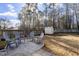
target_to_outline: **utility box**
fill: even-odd
[[[53,27],[45,27],[45,34],[53,34],[54,32],[54,31]]]

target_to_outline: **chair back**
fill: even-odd
[[[41,33],[40,38],[42,39],[44,37],[44,33]]]
[[[13,32],[15,36],[15,38],[20,38],[20,33],[18,32]]]
[[[3,39],[4,37],[7,41],[10,40],[8,35],[7,32],[3,32]]]
[[[34,35],[34,32],[31,32],[30,34],[30,38],[31,36],[33,39]]]

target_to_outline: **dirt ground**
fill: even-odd
[[[45,42],[44,40],[45,46],[46,47],[50,50],[52,50],[50,51],[57,55],[69,56],[74,55],[72,56],[79,55],[79,35],[77,34],[60,34],[62,33],[55,35],[46,35],[45,38]]]

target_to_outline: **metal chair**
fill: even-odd
[[[8,47],[14,49],[12,48],[16,48],[16,42],[15,41],[10,39],[7,32],[3,32],[3,38],[5,38],[7,42],[8,46]]]
[[[34,37],[34,32],[32,32],[34,31],[30,32],[29,37],[29,41],[33,41],[35,36]]]
[[[15,34],[15,40],[18,48],[19,44],[21,44],[20,33],[18,32],[13,32],[14,36]]]
[[[34,38],[34,42],[38,44],[43,43],[44,37],[44,33],[43,32],[40,34],[41,35]]]

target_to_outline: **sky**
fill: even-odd
[[[5,18],[4,17],[10,19],[12,20],[13,18],[14,20],[18,18],[18,14],[22,8],[25,4],[21,3],[0,3],[0,18],[3,18],[1,17]],[[39,6],[38,4],[39,10],[43,10],[42,5],[40,3]]]
[[[18,14],[24,5],[23,3],[0,3],[0,18],[6,18],[10,20],[13,24],[12,23],[13,26],[20,21],[18,19]]]

